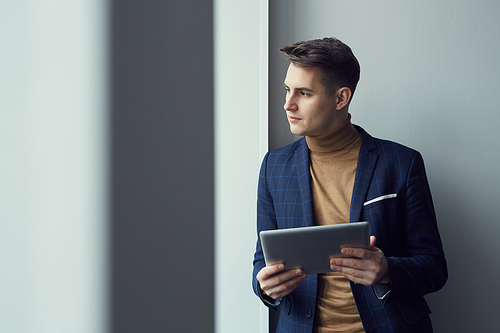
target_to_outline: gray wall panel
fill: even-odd
[[[112,332],[212,332],[214,328],[214,267],[213,102],[213,34],[212,1],[112,1],[112,55],[110,60],[112,69],[112,184]]]

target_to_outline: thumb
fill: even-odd
[[[371,251],[375,250],[375,245],[376,237],[374,236],[370,236],[370,249]]]

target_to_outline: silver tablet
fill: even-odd
[[[322,273],[331,272],[329,262],[331,257],[345,257],[341,252],[342,247],[355,247],[369,249],[370,226],[368,222],[359,222],[355,223],[350,223],[330,225],[261,231],[260,236],[266,265],[281,263],[285,264],[285,270],[300,268],[307,274]]]

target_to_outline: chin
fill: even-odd
[[[300,136],[305,136],[304,131],[303,131],[299,129],[294,127],[295,126],[290,126],[290,132],[295,135]]]

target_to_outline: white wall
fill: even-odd
[[[436,332],[492,332],[498,330],[500,319],[497,313],[500,306],[500,261],[497,257],[500,228],[495,212],[498,201],[497,191],[500,186],[500,178],[496,169],[500,162],[500,156],[497,144],[500,138],[497,128],[500,123],[500,57],[500,3],[496,1],[327,1],[313,0],[303,1],[275,0],[271,2],[270,85],[270,121],[278,125],[271,126],[271,145],[279,146],[293,139],[288,133],[282,108],[284,95],[280,93],[286,62],[277,51],[280,47],[299,40],[336,36],[351,47],[361,64],[361,78],[351,106],[352,121],[363,127],[372,135],[397,141],[419,150],[424,157],[449,267],[449,281],[442,291],[427,297],[433,312],[432,318]],[[273,94],[273,86],[279,86],[278,93]]]
[[[251,285],[253,255],[256,242],[256,199],[258,174],[261,161],[267,149],[267,1],[250,1],[216,0],[215,4],[215,117],[216,211],[215,236],[216,252],[216,332],[257,332],[261,329],[259,315],[263,315],[262,324],[264,331],[267,327],[267,312],[253,293]]]
[[[106,106],[106,35],[105,18],[107,11],[105,2],[97,0],[77,0],[71,1],[49,0],[45,1],[3,1],[0,6],[0,259],[2,265],[0,276],[0,331],[29,333],[104,332],[107,326],[106,267],[105,240],[107,235],[106,136],[107,117]]]

